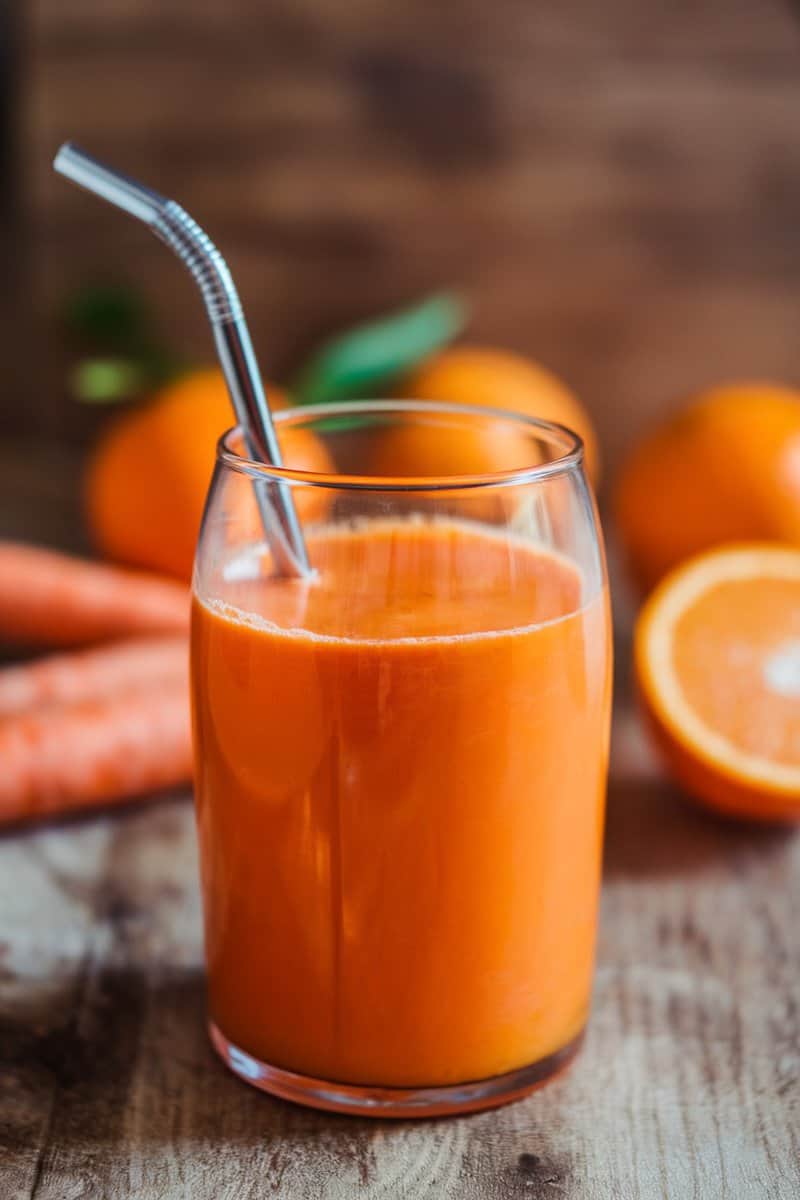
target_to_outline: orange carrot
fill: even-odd
[[[188,628],[189,598],[185,587],[157,576],[72,557],[54,551],[8,541],[0,543],[0,641],[40,645],[69,646],[150,633],[184,631]]]
[[[163,636],[137,638],[89,649],[56,654],[28,663],[0,668],[0,718],[45,706],[72,704],[93,699],[97,700],[151,684],[180,681],[188,688],[188,639],[184,636]]]
[[[191,776],[191,745],[188,695],[184,683],[169,683],[161,686],[137,689],[125,694],[5,718],[0,723],[0,822],[6,823],[72,811],[122,801],[144,793],[187,783]]]

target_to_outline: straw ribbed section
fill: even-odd
[[[245,433],[245,444],[251,456],[279,466],[281,462],[280,450],[239,297],[225,260],[205,232],[180,205],[90,156],[72,143],[64,143],[53,162],[56,169],[70,179],[146,224],[185,264],[200,289],[212,328],[219,358],[237,419]],[[277,569],[288,576],[301,577],[308,573],[307,556],[290,489],[283,481],[274,485],[275,504],[262,486],[254,489],[266,538],[270,544]]]
[[[243,315],[241,303],[229,270],[221,254],[208,236],[191,216],[176,202],[169,200],[157,215],[151,226],[156,234],[171,248],[187,267],[200,288],[210,317],[214,325],[239,320]]]

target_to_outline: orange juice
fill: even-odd
[[[568,1046],[582,1031],[589,1007],[600,862],[610,688],[607,599],[603,591],[586,597],[583,577],[569,561],[523,540],[464,521],[397,519],[320,530],[306,539],[317,577],[311,581],[269,578],[245,566],[229,573],[223,602],[194,599],[193,675],[197,794],[211,1018],[227,1040],[264,1063],[319,1079],[382,1087],[427,1087],[483,1079],[532,1064]]]

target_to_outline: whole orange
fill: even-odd
[[[620,471],[615,490],[614,505],[617,523],[633,576],[645,592],[654,586],[670,569],[692,555],[729,541],[766,540],[800,543],[800,391],[775,384],[753,382],[724,385],[702,393],[635,447]]]
[[[370,456],[370,472],[376,476],[433,479],[447,479],[455,476],[482,475],[527,468],[541,461],[542,455],[537,441],[531,437],[523,426],[511,421],[482,422],[478,413],[471,418],[458,414],[440,414],[400,423],[381,433]],[[445,512],[485,523],[501,523],[511,518],[518,500],[514,489],[465,488],[436,493],[427,491],[413,493],[408,499],[410,509],[418,508],[420,501],[441,514]]]
[[[379,438],[371,462],[372,472],[379,476],[418,477],[444,477],[460,475],[475,475],[519,469],[534,465],[542,459],[537,444],[522,426],[500,420],[489,425],[455,417],[451,419],[413,421],[390,428]]]
[[[163,388],[145,403],[120,416],[102,435],[90,458],[85,479],[85,501],[90,531],[97,546],[106,556],[123,562],[160,571],[188,580],[191,576],[195,545],[214,463],[217,438],[235,422],[222,372],[216,368],[198,369]],[[333,469],[326,448],[312,432],[298,429],[279,434],[286,464],[300,470],[326,472]],[[297,507],[302,521],[315,519],[326,494],[310,491],[300,494]],[[271,385],[267,390],[273,408],[286,407],[286,398]]]
[[[581,403],[555,375],[521,355],[505,350],[471,346],[456,346],[432,356],[403,381],[397,394],[409,398],[454,402],[515,411],[530,416],[563,424],[578,434],[584,441],[588,476],[595,483],[598,476],[597,440],[589,416]],[[488,438],[482,451],[468,436],[462,446],[451,443],[446,452],[428,437],[431,456],[438,461],[445,460],[452,464],[452,473],[469,473],[506,469],[516,453],[506,433],[497,437],[497,446]],[[386,458],[409,459],[409,474],[423,475],[437,473],[430,469],[422,437],[410,438],[407,431],[399,429],[388,436],[395,439],[392,446],[384,450]],[[523,450],[529,454],[530,439],[524,434]],[[403,438],[409,439],[409,445],[403,446]],[[458,469],[461,458],[466,466]]]

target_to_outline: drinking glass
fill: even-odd
[[[196,559],[192,635],[196,800],[203,890],[211,1038],[222,1059],[242,1079],[289,1100],[332,1110],[387,1116],[432,1115],[490,1107],[523,1095],[561,1069],[577,1052],[587,1020],[592,982],[608,747],[611,665],[608,598],[603,552],[579,438],[561,427],[507,412],[440,403],[395,400],[312,406],[277,413],[277,428],[288,462],[311,456],[315,471],[271,467],[246,459],[237,429],[221,439]],[[262,502],[279,486],[291,489],[314,572],[309,578],[284,578],[273,566],[263,514],[281,509]]]

